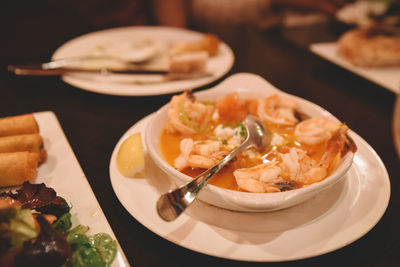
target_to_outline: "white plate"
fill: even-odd
[[[110,178],[115,193],[126,210],[137,220],[154,233],[180,246],[202,253],[218,257],[236,260],[264,262],[297,260],[327,253],[345,246],[360,238],[376,225],[386,210],[390,196],[390,184],[388,174],[378,155],[363,139],[353,132],[353,136],[358,148],[353,164],[345,178],[327,190],[303,204],[280,211],[265,213],[242,213],[225,210],[197,201],[183,214],[177,220],[168,223],[160,219],[156,211],[156,202],[160,194],[172,188],[174,183],[151,160],[147,153],[143,138],[146,124],[149,120],[150,115],[131,127],[121,138],[114,149],[110,163]],[[115,158],[120,146],[125,139],[135,132],[141,132],[146,158],[146,178],[126,178],[119,173],[116,167]]]
[[[331,62],[336,64],[371,81],[388,89],[395,93],[400,93],[400,68],[363,68],[355,66],[339,56],[337,52],[337,43],[333,42],[334,43],[321,43],[311,44],[310,49],[311,51],[320,56]]]
[[[206,69],[212,76],[186,80],[178,80],[165,82],[161,80],[161,75],[149,75],[145,77],[142,75],[120,75],[80,74],[67,74],[61,78],[67,83],[82,89],[99,93],[113,95],[137,96],[167,94],[195,88],[208,84],[220,78],[230,70],[234,61],[234,54],[227,44],[221,42],[219,53],[207,61]],[[55,51],[52,58],[57,59],[87,55],[88,51],[95,49],[95,47],[101,45],[105,47],[110,46],[126,50],[127,44],[137,42],[147,39],[151,40],[160,44],[165,45],[178,42],[186,42],[195,41],[201,39],[203,34],[198,32],[177,28],[153,26],[136,26],[134,27],[124,27],[104,30],[87,34],[71,40],[67,42]],[[121,51],[116,51],[117,54]]]
[[[104,232],[110,234],[116,241],[116,238],[101,208],[98,203],[94,194],[72,150],[54,113],[49,111],[33,113],[39,125],[40,133],[44,140],[44,145],[48,155],[47,161],[38,168],[38,176],[31,182],[36,183],[44,183],[49,187],[53,188],[57,193],[57,195],[64,197],[69,204],[72,205],[71,213],[73,226],[80,224],[90,226],[89,234],[92,234]],[[111,266],[130,266],[122,250],[118,244],[118,253],[115,260]]]

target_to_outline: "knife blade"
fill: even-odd
[[[118,69],[105,67],[101,68],[91,68],[69,67],[44,68],[42,63],[38,65],[9,65],[8,68],[9,71],[17,75],[28,76],[28,75],[41,76],[53,76],[62,75],[70,73],[77,73],[112,74],[167,74],[170,72],[164,69],[144,68],[131,67],[119,68]]]
[[[171,57],[169,66],[162,67],[149,64],[138,64],[116,58],[104,57],[88,57],[84,58],[80,57],[60,59],[43,63],[31,64],[25,64],[9,65],[8,70],[16,75],[51,76],[62,75],[70,73],[87,73],[107,75],[110,74],[144,74],[161,75],[165,76],[169,79],[184,79],[199,78],[212,75],[205,71],[205,63],[208,57],[200,53],[189,56]]]

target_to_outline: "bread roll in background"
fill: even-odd
[[[3,137],[0,137],[0,153],[9,152],[20,152],[25,151],[37,153],[39,154],[39,164],[45,161],[47,157],[47,154],[44,148],[43,142],[43,138],[38,134],[24,134],[22,135],[15,135]]]
[[[28,134],[39,133],[39,127],[33,115],[34,114],[23,114],[25,115],[20,115],[3,118],[0,119],[0,137],[5,136],[15,135]]]
[[[15,186],[20,185],[24,182],[35,178],[37,173],[36,170],[39,160],[39,153],[34,153],[26,151],[21,152],[0,153],[0,187]]]
[[[368,29],[353,29],[355,30],[350,30],[343,34],[338,40],[338,54],[352,64],[358,67],[373,68],[380,67],[378,68],[387,67],[400,67],[400,35],[396,36],[387,35],[382,33],[375,33]]]
[[[191,53],[195,52],[206,51],[207,52],[209,56],[214,56],[218,54],[220,41],[218,37],[216,35],[212,34],[204,34],[204,35],[203,39],[196,41],[188,43],[179,44],[174,48],[172,50],[172,54]]]

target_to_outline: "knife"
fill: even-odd
[[[39,65],[9,65],[7,69],[17,75],[28,76],[28,75],[41,76],[51,76],[62,75],[70,73],[86,73],[109,74],[166,74],[170,73],[166,70],[156,69],[127,69],[129,68],[120,69],[104,68],[92,69],[73,67],[69,67],[51,68],[49,69],[43,68]]]
[[[157,68],[140,64],[134,64],[121,60],[111,59],[119,63],[124,63],[120,66],[116,67],[103,66],[105,67],[87,68],[75,65],[76,63],[82,61],[82,58],[73,58],[71,59],[64,59],[56,60],[44,63],[32,64],[26,64],[8,65],[8,70],[16,75],[27,76],[31,75],[34,76],[56,76],[71,73],[89,73],[106,75],[111,74],[149,74],[164,75],[171,79],[177,79],[198,78],[208,76],[212,75],[206,72],[202,68],[191,70],[190,72],[171,70],[164,68]],[[99,60],[99,58],[88,58],[85,60]],[[100,58],[101,61],[105,59],[109,60],[109,58]]]

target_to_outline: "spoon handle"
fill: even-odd
[[[163,220],[167,221],[171,221],[175,219],[194,201],[201,190],[214,175],[226,164],[230,161],[238,154],[244,150],[252,145],[252,144],[248,136],[245,141],[239,146],[227,155],[220,161],[215,165],[195,178],[191,181],[181,186],[174,190],[160,196],[157,202],[157,211],[159,215]]]

